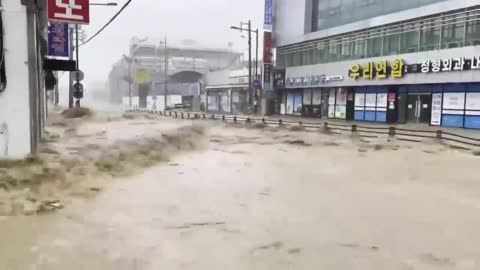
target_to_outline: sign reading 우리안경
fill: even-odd
[[[89,8],[89,0],[48,0],[47,4],[48,16],[48,20],[53,21],[69,23],[80,24],[89,24],[90,19]]]
[[[51,23],[48,28],[48,55],[56,57],[69,57],[69,41],[68,24],[62,23]]]

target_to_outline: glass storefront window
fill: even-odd
[[[473,21],[467,23],[466,36],[466,46],[471,46],[480,45],[480,15],[474,15],[476,16],[472,16],[469,18]]]
[[[445,26],[443,27],[442,36],[442,48],[455,48],[464,46],[465,30],[465,24],[462,22],[455,23],[459,20],[454,16],[450,16],[452,17],[445,18],[444,22]]]
[[[436,21],[435,23],[435,19],[425,23],[421,31],[421,39],[420,50],[422,51],[426,51],[439,49],[440,45],[441,27],[435,27]]]
[[[323,63],[327,62],[328,56],[328,46],[323,44],[319,44],[319,46],[317,47],[317,51],[319,62],[317,63]]]
[[[375,38],[371,38],[367,40],[367,57],[378,57],[382,55],[382,39],[381,37],[377,37]]]
[[[328,50],[328,54],[327,61],[329,62],[333,62],[338,60],[339,58],[339,54],[341,46],[337,41],[332,41],[329,45]]]
[[[383,41],[384,39],[383,50],[383,55],[386,55],[384,56],[399,54],[400,52],[400,34],[394,34],[390,35],[384,36]]]

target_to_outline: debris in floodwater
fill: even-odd
[[[99,192],[103,189],[96,187],[92,187],[91,186],[90,191],[95,192]]]
[[[477,151],[473,151],[473,155],[476,156],[480,156],[480,150],[475,150]]]
[[[170,162],[169,161],[168,166],[170,166],[175,167],[180,165],[177,163]]]
[[[52,201],[44,201],[39,207],[37,211],[37,213],[47,213],[63,209],[64,206],[63,205],[59,200],[56,200]]]
[[[291,254],[297,254],[301,253],[301,248],[290,248],[289,250],[288,248],[288,253]]]
[[[312,145],[307,143],[303,140],[289,140],[291,141],[286,141],[286,143],[292,145],[306,146],[310,146]]]
[[[166,229],[178,229],[176,230],[185,229],[190,229],[193,227],[198,227],[215,226],[224,225],[227,223],[225,222],[201,222],[197,223],[186,223],[182,225],[178,226],[167,226]]]

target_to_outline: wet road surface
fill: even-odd
[[[143,174],[113,182],[92,200],[76,200],[63,210],[51,215],[0,219],[0,269],[73,270],[81,269],[122,270],[195,269],[479,269],[480,265],[480,213],[480,182],[478,176],[479,157],[433,145],[408,145],[376,147],[354,143],[348,138],[311,133],[215,127],[209,129],[210,144],[207,149],[177,156],[167,163],[145,170]]]

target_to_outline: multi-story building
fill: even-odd
[[[130,44],[129,55],[118,61],[112,68],[109,78],[111,101],[119,103],[129,99],[129,91],[131,90],[134,102],[133,106],[138,106],[144,108],[148,107],[149,100],[163,99],[166,87],[168,96],[180,96],[183,104],[200,104],[200,95],[202,90],[200,84],[204,83],[204,76],[209,72],[231,68],[240,65],[241,54],[234,51],[230,48],[221,49],[203,48],[194,41],[185,41],[174,44],[169,44],[166,48],[162,42],[151,39],[141,40],[134,38]]]
[[[396,123],[421,123],[453,127],[480,128],[480,1],[474,0],[275,0],[274,13],[274,41],[276,49],[276,70],[274,74],[274,82],[278,95],[277,112],[282,114],[307,115],[351,120]]]

